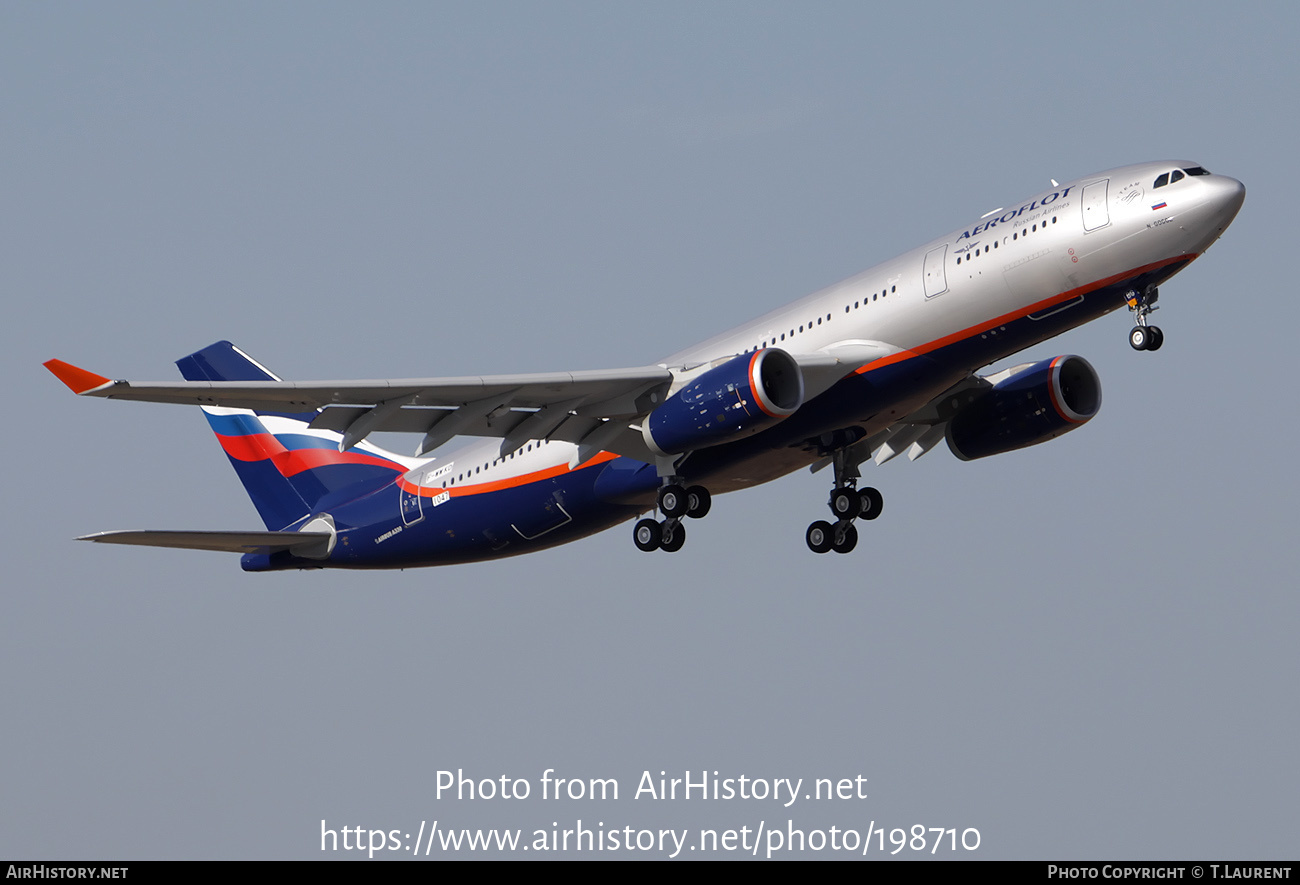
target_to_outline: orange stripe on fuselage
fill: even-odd
[[[566,463],[513,477],[482,483],[444,487],[439,486],[423,487],[410,482],[404,477],[400,478],[398,483],[402,490],[410,494],[422,494],[427,497],[435,496],[445,491],[453,497],[467,496],[520,487],[610,461],[620,456],[610,452],[601,452],[571,470]]]
[[[863,374],[931,352],[1010,322],[1014,321],[1133,276],[1186,260],[1193,260],[1199,255],[1191,254],[1167,259],[1108,277],[1090,284],[1072,289],[991,320],[913,348],[882,358],[856,370],[856,374]]]

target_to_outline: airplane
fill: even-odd
[[[1149,322],[1163,285],[1218,240],[1244,203],[1244,184],[1191,162],[1171,160],[1122,167],[1065,183],[993,211],[910,252],[647,366],[606,371],[362,381],[286,382],[229,342],[221,341],[178,360],[183,382],[138,383],[114,380],[55,359],[44,364],[77,395],[200,406],[266,526],[266,531],[113,531],[84,536],[90,541],[239,552],[244,571],[316,568],[400,568],[474,562],[554,547],[636,518],[633,541],[641,551],[679,551],[686,540],[685,520],[705,517],[714,495],[759,485],[802,468],[832,468],[831,519],[811,522],[804,540],[814,553],[849,553],[858,542],[858,522],[880,516],[884,498],[875,488],[859,488],[860,466],[905,454],[913,461],[944,441],[958,459],[971,460],[1039,444],[1078,428],[1098,414],[1101,380],[1083,357],[1061,354],[981,376],[979,369],[1126,306],[1134,318],[1128,341],[1135,351],[1158,351],[1164,333]],[[413,457],[386,451],[366,438],[375,431],[421,434]],[[482,438],[445,453],[442,446],[459,437]]]

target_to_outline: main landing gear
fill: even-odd
[[[813,552],[821,554],[833,550],[838,553],[848,553],[856,547],[858,536],[855,519],[871,520],[878,517],[883,509],[883,497],[877,489],[869,487],[859,490],[856,485],[860,475],[855,464],[850,463],[845,450],[841,449],[834,454],[835,487],[832,491],[828,502],[831,512],[836,518],[834,523],[820,520],[812,523],[806,532],[806,542]]]
[[[634,528],[634,541],[639,550],[648,552],[658,549],[673,552],[679,551],[685,542],[686,532],[682,521],[684,517],[701,518],[709,512],[711,505],[711,496],[707,489],[698,485],[683,487],[676,477],[669,477],[658,493],[657,506],[666,519],[659,521],[648,518],[638,521]]]
[[[1158,289],[1153,286],[1141,293],[1131,289],[1127,294],[1126,301],[1130,311],[1136,314],[1136,324],[1129,334],[1129,343],[1134,350],[1156,351],[1162,346],[1164,339],[1163,331],[1158,327],[1148,324],[1147,317],[1158,308],[1156,302],[1159,296]]]

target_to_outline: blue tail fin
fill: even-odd
[[[324,497],[346,490],[354,490],[357,497],[393,481],[416,463],[364,442],[345,452],[337,451],[341,436],[336,432],[309,428],[318,412],[286,413],[215,407],[202,407],[208,421],[268,529],[281,530],[313,512]],[[185,380],[236,381],[276,381],[280,379],[227,341],[221,341],[176,361]]]

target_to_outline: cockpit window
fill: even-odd
[[[1198,176],[1211,174],[1202,167],[1198,166],[1186,168],[1185,172],[1190,176]]]
[[[1175,182],[1179,181],[1185,177],[1184,173],[1180,170],[1174,170],[1170,179],[1171,184]]]
[[[1170,175],[1169,173],[1163,173],[1155,179],[1154,188],[1159,188],[1168,184]]]

